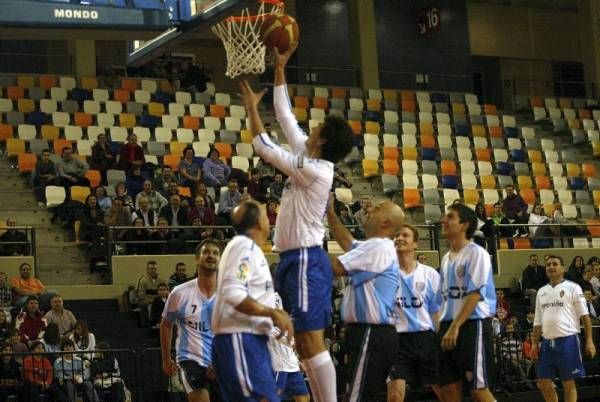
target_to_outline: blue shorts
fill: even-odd
[[[275,372],[275,376],[277,391],[282,399],[290,399],[294,396],[307,395],[309,394],[304,377],[301,371],[293,372],[286,372],[282,371],[280,372]]]
[[[270,354],[267,345],[268,337],[263,335],[257,335],[246,333],[237,333],[233,334],[221,334],[214,337],[212,349],[212,359],[215,371],[224,401],[230,402],[247,401],[259,401],[263,399],[279,402],[280,398],[277,394],[275,379],[273,373]]]
[[[585,372],[582,359],[580,341],[578,335],[570,335],[570,336],[559,338],[552,340],[542,339],[537,370],[538,378],[545,379],[553,379],[557,377],[562,381],[571,380],[585,376]]]
[[[295,331],[298,332],[318,330],[326,328],[329,324],[332,312],[331,301],[333,274],[330,260],[328,254],[320,247],[314,247],[291,250],[281,253],[279,264],[276,271],[275,284],[275,289],[281,295],[284,310],[289,313],[293,321]]]

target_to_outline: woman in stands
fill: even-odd
[[[585,263],[583,257],[578,255],[574,257],[570,265],[566,274],[565,273],[565,278],[576,283],[583,283],[583,271],[585,267]]]
[[[96,346],[96,342],[94,334],[90,332],[86,321],[80,320],[76,322],[73,332],[69,337],[74,343],[76,351],[91,351],[95,350]],[[81,356],[85,359],[91,359],[93,354],[88,354]]]
[[[145,162],[145,159],[143,149],[137,142],[137,137],[134,133],[128,136],[128,142],[124,145],[121,148],[119,156],[119,162],[118,164],[119,168],[128,172],[135,166],[142,168]]]
[[[90,168],[96,170],[100,171],[101,178],[101,182],[104,186],[107,184],[106,171],[112,169],[116,160],[116,156],[107,140],[106,134],[99,134],[96,143],[92,147],[92,154],[90,160]]]
[[[98,186],[95,190],[96,200],[97,198],[97,203],[100,207],[103,213],[107,211],[111,206],[112,204],[112,200],[111,198],[107,196],[105,188],[102,186]]]
[[[203,165],[203,171],[205,182],[210,186],[215,187],[216,191],[222,187],[227,185],[231,171],[230,167],[220,159],[220,152],[215,148],[211,148]]]
[[[531,237],[536,238],[531,241],[534,248],[550,248],[554,242],[551,237],[553,234],[552,230],[546,226],[529,226],[529,233]],[[550,218],[545,215],[543,208],[541,204],[535,204],[529,216],[529,225],[538,225],[546,223],[550,223]]]
[[[2,345],[0,360],[0,401],[9,401],[8,397],[13,396],[17,398],[14,400],[21,401],[23,398],[22,391],[20,385],[22,381],[22,377],[20,368],[14,356],[12,355],[14,352],[11,344],[7,343]]]
[[[51,353],[57,353],[61,352],[61,340],[59,328],[56,323],[49,323],[47,326],[42,339],[41,340],[44,346],[46,352]],[[52,356],[51,360],[53,360],[57,356]]]
[[[208,189],[206,184],[203,182],[199,182],[196,187],[196,196],[200,196],[204,198],[206,206],[213,211],[213,215],[215,210],[215,205],[213,197],[208,193]]]
[[[206,199],[200,194],[195,197],[193,208],[189,209],[189,221],[192,222],[196,218],[200,218],[203,226],[211,226],[215,224],[215,215],[214,210],[207,206]]]
[[[124,234],[122,238],[123,241],[132,242],[136,243],[126,243],[126,249],[128,255],[140,255],[147,254],[147,241],[150,240],[150,235],[148,231],[145,227],[143,219],[138,217],[133,221],[132,225],[136,227],[136,229],[128,229]]]
[[[133,198],[128,194],[127,188],[124,182],[118,182],[115,186],[115,195],[113,198],[113,203],[116,198],[120,198],[123,202],[124,206],[129,208],[130,212],[131,211],[135,210]]]
[[[96,196],[90,193],[86,199],[85,208],[80,218],[79,233],[78,240],[83,241],[92,242],[104,236],[104,213],[98,204]]]
[[[186,187],[190,188],[192,192],[195,192],[197,185],[202,179],[202,171],[199,166],[195,163],[193,159],[195,155],[192,147],[186,147],[183,152],[183,156],[180,162],[179,167],[179,173],[180,185]]]
[[[95,354],[91,364],[91,372],[94,385],[99,395],[103,396],[102,400],[114,402],[123,402],[125,399],[125,390],[123,382],[120,375],[120,371],[118,361],[107,352],[110,348],[109,344],[105,342],[100,342],[97,346]],[[109,394],[109,398],[105,399],[107,393]]]

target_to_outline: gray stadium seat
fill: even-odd
[[[75,113],[79,111],[79,104],[74,100],[65,100],[61,102],[61,109],[63,112],[70,113],[70,114]]]
[[[399,105],[398,106],[398,102],[399,101],[391,99],[393,100],[385,100],[384,107],[385,105],[385,110],[392,110],[394,111],[398,109]]]
[[[440,202],[440,195],[438,189],[424,189],[423,192],[423,200],[425,204],[439,204]]]
[[[600,190],[600,178],[595,177],[591,177],[587,179],[588,184],[588,188],[590,191],[599,190]]]
[[[144,110],[144,105],[141,103],[136,102],[132,101],[128,101],[126,105],[126,109],[128,113],[138,116],[142,115]]]
[[[46,98],[46,93],[45,89],[38,87],[33,87],[28,89],[28,97],[33,100],[36,101]]]
[[[490,138],[490,144],[492,149],[506,149],[506,144],[505,144],[503,139],[501,138],[497,138],[494,137]]]
[[[345,110],[346,106],[346,103],[344,99],[336,98],[331,98],[330,101],[330,107],[333,109],[338,109]]]
[[[22,112],[16,111],[8,111],[6,114],[6,123],[15,126],[20,124],[24,124],[24,116]]]
[[[521,162],[514,162],[513,166],[514,166],[515,175],[519,175],[528,176],[530,173],[529,165],[527,163]]]
[[[107,171],[107,180],[108,186],[114,186],[118,183],[121,182],[125,182],[126,178],[125,171],[122,170],[110,169],[108,170]]]
[[[573,144],[576,145],[580,145],[585,144],[588,142],[587,137],[587,135],[585,131],[581,129],[572,129],[571,132],[573,140]]]
[[[585,205],[580,205],[580,209],[581,217],[584,219],[595,219],[597,216],[596,210],[594,206],[592,205],[587,204]]]
[[[360,111],[352,110],[348,110],[347,112],[347,116],[348,120],[352,120],[361,121],[363,120],[362,112]]]
[[[553,130],[556,132],[563,131],[567,129],[567,125],[564,119],[553,119],[552,122],[553,126]]]
[[[471,124],[478,125],[485,125],[485,121],[484,116],[480,115],[472,115],[470,116]]]
[[[399,132],[399,127],[397,123],[384,122],[384,133],[395,134],[397,135]]]
[[[388,193],[392,193],[398,191],[400,187],[398,177],[394,175],[383,174],[381,178],[382,178],[382,180],[383,192],[387,194]]]
[[[159,156],[161,156],[165,155],[166,151],[164,143],[159,143],[155,141],[148,141],[147,144],[148,153],[152,155]]]
[[[406,122],[415,123],[417,122],[416,116],[414,112],[411,112],[403,111],[401,116],[402,122]]]
[[[220,138],[221,142],[226,143],[233,144],[237,143],[237,134],[235,131],[227,130],[220,130]]]
[[[504,188],[508,185],[510,185],[514,186],[514,181],[512,177],[511,176],[499,175],[497,176],[498,182],[498,187],[500,188]]]
[[[362,89],[360,88],[351,88],[350,91],[350,97],[353,98],[357,98],[362,99],[364,98],[364,94]]]
[[[450,113],[449,107],[447,103],[436,102],[434,105],[436,113]]]
[[[561,158],[563,163],[577,163],[578,159],[575,154],[572,150],[565,150],[561,151]]]
[[[435,222],[439,221],[442,215],[442,213],[439,205],[425,204],[424,207],[424,215],[425,221]]]
[[[38,138],[34,139],[31,139],[29,143],[31,152],[40,155],[44,149],[50,149],[49,145],[47,140],[41,139],[36,139]]]
[[[575,197],[576,203],[580,205],[585,204],[591,204],[591,199],[589,191],[585,190],[576,190],[575,193]]]
[[[455,103],[465,103],[465,98],[463,93],[450,93],[450,102]]]
[[[341,109],[333,108],[329,110],[329,115],[332,116],[336,116],[341,118],[345,118],[344,113],[345,112]]]
[[[540,142],[538,139],[525,139],[525,148],[529,150],[540,150],[541,147]]]
[[[438,166],[436,161],[427,160],[423,160],[421,163],[422,169],[422,173],[425,174],[429,174],[436,175],[438,172]]]
[[[443,160],[452,160],[456,161],[456,153],[454,149],[448,148],[441,148],[439,149],[440,155],[440,159]]]
[[[211,97],[209,93],[200,92],[196,92],[195,97],[195,102],[198,104],[207,105],[207,106],[211,104]]]
[[[296,86],[296,92],[297,96],[304,96],[310,99],[311,97],[312,99],[314,89],[311,87],[302,86],[298,86],[297,88]]]
[[[453,114],[454,124],[467,125],[468,123],[466,116],[457,114]]]

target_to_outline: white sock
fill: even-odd
[[[324,351],[309,359],[303,360],[304,365],[310,384],[310,386],[315,402],[337,402],[336,374],[335,367],[328,351]]]

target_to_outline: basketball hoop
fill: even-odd
[[[241,16],[232,16],[225,19],[214,25],[212,28],[213,33],[220,38],[223,43],[226,52],[227,68],[225,75],[232,79],[242,74],[262,74],[265,70],[265,64],[266,46],[261,42],[260,32],[265,16],[272,14],[282,14],[284,9],[284,2],[277,0],[259,0],[260,4],[256,15],[251,15],[248,8],[242,10]]]

